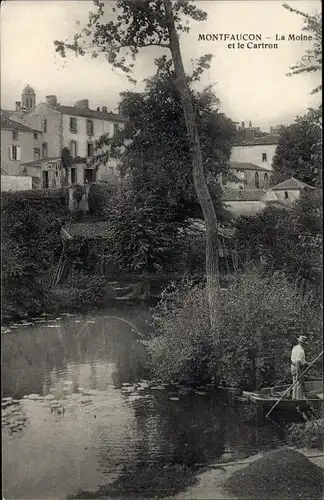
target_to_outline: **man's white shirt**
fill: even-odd
[[[294,346],[292,350],[291,357],[291,361],[294,365],[296,362],[300,362],[302,364],[306,363],[305,362],[305,354],[304,350],[302,346],[298,344],[299,345]]]

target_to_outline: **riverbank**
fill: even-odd
[[[181,500],[206,500],[210,499],[225,500],[235,500],[240,497],[233,497],[226,488],[227,481],[236,473],[243,470],[252,463],[262,458],[267,454],[263,453],[259,453],[241,461],[219,464],[211,464],[206,472],[201,473],[198,477],[198,484],[188,488],[183,492],[171,498]],[[322,468],[324,474],[324,455],[321,451],[317,453],[312,450],[303,448],[297,450],[318,467]]]

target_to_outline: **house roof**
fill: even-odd
[[[91,118],[95,118],[110,121],[123,122],[127,121],[125,118],[119,115],[112,112],[106,112],[77,107],[78,106],[67,106],[59,104],[52,106],[46,103],[47,106],[58,111],[63,114],[80,117]]]
[[[35,132],[40,133],[41,131],[32,128],[19,122],[10,119],[6,116],[4,116],[1,112],[1,129],[5,129],[21,131],[30,132]]]
[[[43,163],[50,162],[60,161],[60,157],[53,157],[49,158],[44,158],[37,160],[30,161],[28,162],[22,163],[22,165],[28,167],[32,167],[37,166]]]
[[[15,113],[15,110],[9,110],[1,109],[1,116],[7,117],[8,118]]]
[[[315,188],[293,177],[290,178],[270,188],[274,191],[279,190],[299,190],[307,188],[308,189],[315,189]]]
[[[264,168],[249,162],[242,162],[230,161],[230,168],[232,169],[241,170],[245,170],[262,171],[273,172],[273,171],[267,168]]]
[[[225,189],[223,193],[223,198],[225,202],[238,201],[260,201],[261,199],[264,195],[266,191],[262,189],[237,189],[233,190],[229,189]]]
[[[111,228],[111,224],[106,222],[93,222],[89,223],[85,223],[67,224],[61,228],[61,237],[64,239],[82,238],[87,239],[94,239],[98,238],[105,239],[109,239],[112,233]]]

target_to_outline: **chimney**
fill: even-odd
[[[103,113],[107,113],[107,106],[102,106],[102,111]]]
[[[21,110],[21,102],[17,101],[16,100],[15,107],[16,112],[20,112]]]
[[[100,107],[97,107],[97,111],[100,112]]]
[[[249,128],[252,128],[252,123],[253,122],[249,121]]]
[[[75,107],[85,109],[89,109],[89,100],[87,99],[81,99],[83,100],[76,101],[75,105],[73,106]]]
[[[45,97],[46,101],[46,104],[49,106],[53,107],[57,106],[57,96],[55,95],[49,95]]]
[[[245,125],[243,121],[242,120],[241,125],[242,129],[246,128],[245,127]]]

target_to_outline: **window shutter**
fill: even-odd
[[[9,159],[12,160],[13,159],[12,150],[12,146],[9,146]]]
[[[21,150],[20,146],[17,146],[17,160],[20,160],[21,159],[20,154],[20,150]]]

